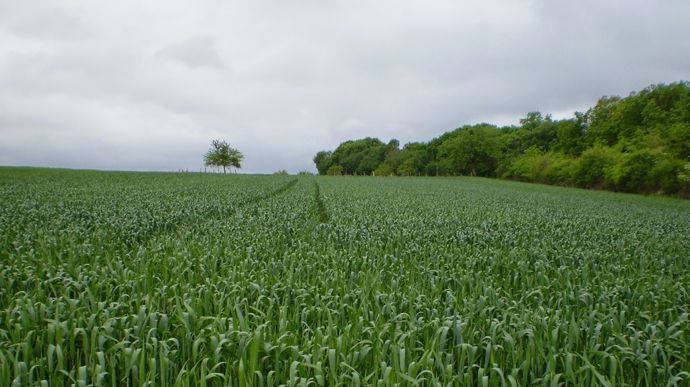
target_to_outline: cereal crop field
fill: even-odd
[[[477,178],[403,178],[284,176],[110,172],[0,168],[0,385],[307,386],[453,386],[598,385],[655,386],[690,385],[690,201],[562,188]]]

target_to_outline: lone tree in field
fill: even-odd
[[[211,166],[222,167],[225,174],[226,172],[226,168],[232,167],[241,168],[241,162],[244,157],[240,151],[230,146],[229,142],[218,140],[212,140],[211,147],[209,150],[204,156],[204,162],[206,166]]]

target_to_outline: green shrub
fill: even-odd
[[[573,170],[576,162],[575,159],[571,158],[559,153],[550,153],[546,155],[549,157],[547,168],[546,166],[542,174],[544,182],[551,184],[569,185],[572,184],[572,180]]]
[[[543,170],[546,166],[545,156],[539,148],[532,147],[528,149],[521,155],[514,159],[508,171],[509,176],[519,180],[532,181],[537,181],[538,178]]]
[[[378,166],[378,167],[374,172],[375,177],[376,176],[391,176],[395,174],[394,171],[388,164],[383,163]]]
[[[562,154],[554,152],[543,153],[540,149],[533,147],[528,149],[525,153],[514,160],[508,170],[509,177],[515,178],[520,180],[553,184],[569,184],[571,180],[574,160]]]
[[[690,163],[686,163],[682,169],[678,174],[679,186],[680,184],[679,193],[680,195],[687,198],[690,198]]]
[[[684,164],[681,160],[670,158],[661,159],[650,172],[650,178],[652,181],[655,189],[667,194],[672,194],[678,192],[681,188],[682,182],[680,177]]]
[[[657,155],[648,150],[641,150],[628,154],[624,154],[612,168],[611,175],[615,188],[627,192],[649,192],[655,189],[651,171],[656,166]]]
[[[342,166],[338,165],[333,165],[327,169],[327,175],[332,176],[339,176],[343,174],[343,172],[344,168]]]
[[[619,153],[609,147],[597,145],[583,152],[581,156],[574,165],[572,177],[574,183],[581,187],[594,187],[601,188],[611,182],[610,173],[610,168],[615,165],[619,157]]]
[[[690,163],[686,163],[681,171],[679,172],[678,177],[680,181],[686,183],[690,183]]]
[[[413,176],[416,174],[416,170],[413,165],[411,160],[406,160],[398,167],[397,172],[397,174],[401,176]]]

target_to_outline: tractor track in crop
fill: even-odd
[[[316,213],[319,221],[322,224],[328,223],[330,219],[327,209],[323,200],[321,196],[319,184],[315,180],[314,185],[315,189],[314,190],[314,197],[316,209]]]
[[[214,219],[219,219],[227,217],[235,213],[246,206],[256,204],[277,196],[283,194],[297,185],[298,179],[295,178],[277,188],[251,198],[239,202],[235,205],[228,208],[222,211],[205,211],[200,213],[196,213],[179,220],[173,224],[163,227],[154,227],[142,234],[126,243],[127,248],[131,248],[137,245],[145,245],[157,236],[173,233],[185,224],[189,224],[196,221],[208,221]]]

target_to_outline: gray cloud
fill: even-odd
[[[602,95],[625,94],[653,83],[690,79],[690,46],[689,3],[680,0],[663,2],[467,1],[294,1],[186,2],[174,0],[156,4],[128,1],[104,3],[41,0],[29,2],[2,2],[0,10],[0,164],[148,170],[199,169],[202,156],[212,138],[225,138],[244,151],[246,172],[312,169],[311,157],[319,150],[332,148],[342,141],[367,135],[421,142],[463,124],[480,122],[515,123],[528,111],[537,110],[563,116],[592,105]]]
[[[201,67],[214,67],[222,70],[225,66],[217,51],[215,39],[211,37],[197,37],[180,42],[173,45],[162,50],[158,53],[160,57],[177,61],[193,69]]]

